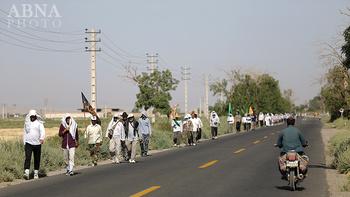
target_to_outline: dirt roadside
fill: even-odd
[[[336,169],[326,168],[326,176],[329,188],[329,191],[330,197],[350,197],[350,192],[341,192],[341,189],[345,184],[347,180],[347,176],[342,174],[339,174]],[[328,143],[332,136],[334,136],[337,132],[337,130],[335,129],[323,128],[321,131],[323,143],[325,145],[324,150],[326,161],[326,165],[327,167],[331,166],[332,158],[329,153],[328,147]]]

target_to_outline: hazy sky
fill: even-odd
[[[26,22],[40,22],[39,28],[19,28],[7,25],[8,18],[4,12],[0,12],[0,47],[1,60],[0,67],[0,81],[1,85],[0,102],[9,105],[17,104],[17,108],[41,108],[46,97],[49,107],[58,110],[66,110],[73,111],[81,106],[80,90],[90,97],[89,78],[90,59],[84,48],[87,44],[82,42],[85,36],[84,29],[94,27],[102,30],[103,34],[97,36],[103,40],[98,45],[103,49],[97,56],[97,69],[98,107],[105,105],[129,110],[133,107],[138,89],[133,83],[120,77],[124,72],[119,67],[129,60],[142,63],[137,65],[140,71],[147,69],[145,53],[160,53],[160,69],[168,68],[172,70],[177,78],[180,79],[180,67],[186,65],[191,66],[191,81],[189,81],[189,109],[199,106],[199,98],[204,96],[204,87],[203,74],[210,74],[212,80],[225,76],[225,70],[241,68],[243,70],[258,72],[268,72],[279,80],[282,89],[294,89],[296,102],[301,103],[319,93],[320,86],[317,82],[324,70],[319,59],[319,53],[323,42],[333,42],[350,22],[350,18],[339,13],[350,6],[349,0],[309,0],[305,1],[279,0],[154,0],[125,0],[95,1],[89,0],[61,1],[57,0],[45,1],[31,0],[27,1],[9,0],[0,0],[0,9],[8,13],[14,7]],[[46,14],[38,17],[23,17],[23,4],[42,7],[45,2],[48,10],[55,6],[59,16]],[[183,109],[184,103],[184,91],[182,81],[173,95],[173,104],[178,103]],[[50,27],[53,23],[61,22],[61,26],[45,30],[42,21],[47,21]],[[53,52],[52,49],[65,50],[75,49],[74,53]],[[214,103],[217,99],[210,96],[210,103]],[[69,32],[62,34],[52,33],[52,31]],[[129,53],[127,54],[119,50],[116,46]],[[117,53],[125,54],[119,58]],[[111,65],[101,59],[114,63]],[[107,37],[113,40],[113,45]],[[81,49],[80,53],[75,51]],[[130,54],[134,55],[131,59]]]

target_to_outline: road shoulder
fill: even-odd
[[[348,197],[350,196],[350,192],[341,192],[341,188],[346,184],[347,180],[347,176],[343,174],[339,174],[336,169],[328,168],[331,166],[332,158],[329,153],[328,144],[329,140],[337,133],[336,129],[327,128],[323,128],[321,131],[322,138],[324,146],[324,152],[326,160],[326,166],[327,168],[325,169],[326,173],[326,178],[327,180],[330,197]]]

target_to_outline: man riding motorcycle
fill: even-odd
[[[291,116],[287,119],[287,125],[288,127],[281,132],[278,138],[276,146],[280,148],[281,150],[279,161],[279,169],[282,175],[282,179],[286,179],[287,177],[285,160],[286,162],[286,154],[290,151],[294,151],[298,153],[300,162],[300,169],[302,174],[306,176],[307,170],[308,157],[305,155],[304,151],[304,147],[308,146],[307,142],[301,132],[298,128],[294,127],[295,123],[295,119]]]

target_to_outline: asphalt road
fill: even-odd
[[[71,177],[60,175],[44,178],[36,181],[8,187],[0,190],[0,196],[37,197],[72,197],[95,196],[109,197],[126,196],[142,196],[148,192],[147,196],[224,196],[256,196],[260,197],[267,196],[276,196],[280,197],[296,196],[319,197],[328,196],[328,187],[325,179],[323,148],[320,131],[322,124],[317,120],[298,121],[298,126],[309,141],[310,146],[306,151],[311,160],[309,175],[301,185],[298,191],[290,192],[287,186],[287,182],[280,179],[280,175],[277,169],[277,159],[279,151],[272,146],[276,141],[278,133],[284,126],[269,127],[250,132],[227,136],[214,140],[203,142],[194,147],[179,148],[141,159],[135,164],[109,164],[79,171],[78,175]]]

